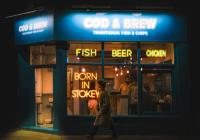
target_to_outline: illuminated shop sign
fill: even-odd
[[[99,41],[165,41],[169,40],[170,41],[177,40],[183,38],[185,34],[184,31],[186,31],[185,25],[182,18],[171,14],[156,13],[144,12],[140,13],[132,12],[117,12],[119,13],[113,12],[81,12],[71,12],[64,14],[60,15],[57,19],[55,27],[56,31],[56,38],[66,40],[76,40]]]
[[[54,40],[57,41],[65,41],[69,40],[76,41],[186,41],[187,37],[187,26],[185,20],[181,16],[170,13],[156,12],[120,12],[114,12],[110,11],[100,12],[91,11],[87,12],[77,12],[71,11],[63,12],[57,11],[54,18],[52,12],[48,12],[44,14],[31,16],[17,20],[16,19],[15,26],[15,41],[17,45],[20,45]]]
[[[155,50],[157,49],[153,50],[147,49],[146,52],[146,56],[149,57],[166,57],[166,50],[161,50],[163,49]]]
[[[53,39],[53,16],[51,15],[43,15],[41,16],[37,16],[26,19],[20,20],[16,22],[15,27],[15,38],[16,44],[25,44],[34,42],[45,41],[52,39]]]
[[[97,50],[95,49],[85,49],[77,48],[76,51],[76,56],[89,57],[93,57],[97,56]],[[112,57],[131,57],[132,55],[132,50],[130,49],[112,49]]]
[[[131,18],[121,18],[123,19],[115,18],[111,19],[107,18],[100,18],[97,17],[93,18],[85,18],[83,22],[85,28],[91,29],[89,28],[98,29],[106,29],[110,27],[110,28],[115,29],[155,29],[157,23],[157,19],[155,18],[135,18],[137,17]],[[121,20],[123,21],[120,21]]]
[[[132,16],[128,17],[119,17],[111,18],[107,17],[102,18],[98,18],[98,16],[96,17],[90,17],[92,18],[87,17],[83,19],[83,27],[87,29],[90,29],[93,35],[110,35],[135,36],[148,36],[148,30],[155,30],[156,28],[157,22],[157,18],[146,17],[136,17]]]
[[[97,56],[97,50],[95,49],[83,49],[77,48],[76,51],[76,56],[89,57],[93,57]]]
[[[21,34],[24,35],[32,34],[42,32],[46,29],[45,28],[49,27],[48,26],[48,21],[44,20],[45,21],[39,21],[34,23],[26,24],[19,26],[19,32],[23,33]]]
[[[97,78],[97,74],[96,72],[94,73],[90,73],[84,72],[80,73],[76,72],[74,74],[74,80],[77,80],[75,81],[79,80],[81,83],[81,90],[72,90],[72,97],[74,98],[78,97],[83,98],[95,98],[99,96],[99,91],[95,90],[90,90],[90,81],[94,81],[95,80],[96,82]]]
[[[112,57],[131,57],[132,55],[132,50],[130,49],[113,49],[112,52]]]
[[[181,16],[170,13],[156,12],[120,12],[114,12],[110,11],[100,12],[91,11],[87,12],[77,12],[71,11],[63,12],[57,11],[54,18],[52,12],[48,12],[44,14],[31,16],[17,20],[16,19],[15,26],[15,42],[17,45],[21,45],[54,40],[57,41],[115,41],[181,41],[187,41],[187,26],[185,20]]]

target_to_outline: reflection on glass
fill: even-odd
[[[142,64],[174,64],[174,48],[173,43],[159,43],[155,42],[157,43],[145,42],[147,43],[141,43],[141,56],[140,60]]]
[[[69,65],[67,68],[67,111],[68,115],[96,115],[97,111],[97,99],[99,95],[99,93],[97,87],[97,80],[101,78],[102,78],[101,73],[101,67],[99,66],[77,65],[75,66],[73,65]]]
[[[109,42],[111,43],[105,43],[104,46],[104,59],[105,63],[118,63],[129,64],[136,63],[137,61],[137,44],[133,42],[131,43],[114,42]]]
[[[37,46],[31,46],[30,49],[30,64],[33,65],[40,65],[51,64],[55,64],[56,62],[56,50],[55,46],[47,46],[43,45],[39,45]]]
[[[137,80],[137,72],[135,68],[131,69],[131,67],[125,66],[105,66],[104,68],[105,74],[104,72],[104,77],[107,82],[106,89],[109,93],[110,95],[112,111],[112,115],[121,115],[136,114],[137,112],[137,99],[138,95]]]
[[[68,59],[67,58],[68,63],[72,63],[76,62],[74,63],[85,62],[96,62],[100,63],[101,61],[101,43],[95,42],[83,42],[85,43],[77,42],[70,42],[70,47],[68,51],[67,57]]]
[[[171,111],[172,95],[171,76],[171,72],[163,71],[164,70],[150,71],[148,72],[144,70],[142,76],[142,87],[143,103],[142,101],[143,107],[143,111],[146,112],[169,112]]]

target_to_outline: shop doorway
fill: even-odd
[[[36,111],[35,116],[36,114],[36,126],[46,128],[52,128],[53,126],[53,68],[35,68],[35,105]]]

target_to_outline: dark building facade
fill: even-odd
[[[13,18],[13,29],[15,37],[15,49],[17,50],[18,78],[18,92],[20,100],[20,105],[26,118],[21,127],[34,130],[54,132],[63,132],[69,134],[86,134],[90,129],[97,111],[96,107],[99,95],[97,84],[97,80],[102,78],[107,81],[106,88],[111,98],[112,114],[114,120],[119,134],[144,134],[148,133],[153,134],[158,133],[163,134],[183,132],[189,130],[184,127],[183,123],[189,123],[188,119],[190,107],[189,79],[189,59],[188,26],[187,19],[182,15],[169,8],[165,9],[146,9],[144,8],[134,9],[96,8],[83,8],[79,5],[68,9],[60,8],[45,10],[39,10],[17,16]],[[102,129],[102,132],[107,132],[107,130]],[[128,83],[126,77],[130,78]]]

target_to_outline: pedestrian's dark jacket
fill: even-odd
[[[107,127],[111,125],[112,121],[111,114],[111,110],[110,99],[108,94],[105,90],[101,90],[100,93],[98,107],[99,105],[99,110],[96,116],[96,118],[94,124],[95,125],[101,126],[103,127]]]

